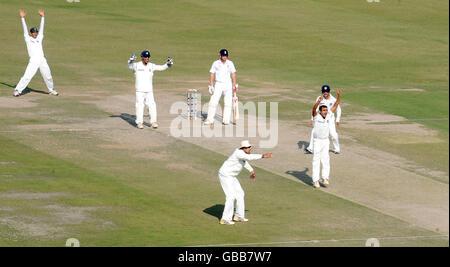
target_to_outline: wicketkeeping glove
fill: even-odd
[[[208,88],[210,94],[212,95],[214,92],[214,86],[213,85],[209,85]]]
[[[170,57],[168,57],[167,62],[168,63],[166,63],[168,67],[171,67],[174,63],[173,59]]]

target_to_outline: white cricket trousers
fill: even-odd
[[[234,209],[234,203],[236,200],[236,216],[240,218],[245,218],[245,205],[244,198],[245,194],[241,186],[237,177],[228,176],[224,176],[219,173],[219,180],[220,182],[226,197],[225,205],[222,217],[222,220],[231,221],[233,217]]]
[[[329,146],[329,142],[330,142],[328,138],[324,139],[314,138],[313,154],[312,169],[312,177],[314,183],[320,179],[320,165],[322,165],[322,179],[329,179],[330,169]]]
[[[28,64],[24,74],[17,85],[16,86],[15,90],[17,90],[20,94],[27,87],[31,80],[33,78],[37,71],[39,69],[46,85],[49,91],[53,91],[53,79],[51,73],[50,68],[45,58],[46,57],[31,57]]]
[[[340,152],[339,138],[336,129],[336,125],[334,119],[330,122],[330,124],[329,131],[331,136],[334,149],[334,151]],[[313,150],[314,144],[314,127],[313,130],[311,132],[310,145],[309,143],[308,149]]]
[[[157,111],[156,104],[154,98],[152,90],[151,92],[136,92],[136,123],[143,123],[144,112],[145,106],[148,106],[149,110],[150,122],[151,123],[157,122]]]
[[[214,92],[210,99],[208,109],[207,122],[214,122],[215,112],[216,114],[216,109],[222,95],[224,95],[224,102],[223,119],[223,123],[228,124],[230,123],[231,116],[232,110],[232,83],[217,83],[216,81],[215,85]]]

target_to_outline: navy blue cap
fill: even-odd
[[[34,27],[30,29],[30,33],[38,33],[39,32],[37,28],[35,27]]]
[[[151,55],[149,51],[148,50],[144,50],[141,54],[141,57],[150,57]]]
[[[221,56],[229,56],[229,53],[227,49],[221,49],[219,53]]]
[[[322,93],[326,92],[330,92],[330,87],[327,85],[323,85],[321,89]]]

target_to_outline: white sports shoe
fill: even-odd
[[[57,91],[53,90],[51,91],[49,91],[49,95],[56,96],[58,96],[59,95]]]
[[[158,129],[158,125],[159,126],[157,122],[152,122],[154,123],[151,123],[152,128],[156,129],[157,127]]]
[[[222,225],[233,225],[236,224],[232,221],[228,221],[224,220],[221,219],[219,223]]]
[[[314,182],[314,186],[313,184],[314,188],[320,188],[320,184],[319,181]]]
[[[329,184],[329,180],[327,179],[323,179],[323,184],[328,186]]]
[[[235,216],[233,217],[233,221],[238,222],[247,222],[250,221],[246,218],[242,218]]]
[[[143,129],[144,128],[143,123],[137,123],[137,128],[139,129]]]
[[[20,96],[21,95],[19,91],[18,90],[14,90],[13,96],[16,97]]]
[[[207,120],[202,123],[205,125],[211,125],[215,123]]]

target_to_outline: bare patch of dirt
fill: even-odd
[[[11,93],[11,97],[0,97],[0,108],[5,108],[18,109],[29,108],[37,106],[39,104],[37,104],[32,101],[36,98],[30,97],[26,97],[28,98],[22,97],[13,97],[12,94],[12,90]]]
[[[425,92],[426,90],[418,88],[406,88],[404,89],[395,89],[395,91],[410,92]]]
[[[431,138],[433,137],[437,137],[438,133],[437,131],[427,128],[421,124],[409,121],[402,117],[393,115],[385,114],[363,114],[348,116],[345,117],[345,123],[341,124],[344,127],[359,129],[366,129],[378,132],[399,133],[406,134],[411,136],[422,137],[427,137],[422,139],[418,142],[428,142],[428,140],[435,142],[437,140],[441,140],[438,138]],[[407,141],[405,142],[409,143],[412,141]],[[396,142],[401,142],[397,140]]]
[[[4,193],[0,193],[0,198],[19,199],[35,200],[44,199],[54,198],[65,197],[69,196],[72,194],[62,192],[46,193],[42,193],[22,192],[8,192]]]
[[[9,228],[17,230],[21,236],[26,237],[37,237],[48,238],[50,239],[59,237],[64,231],[62,227],[56,226],[48,223],[42,218],[35,216],[5,216],[0,218],[0,223],[7,225]]]

